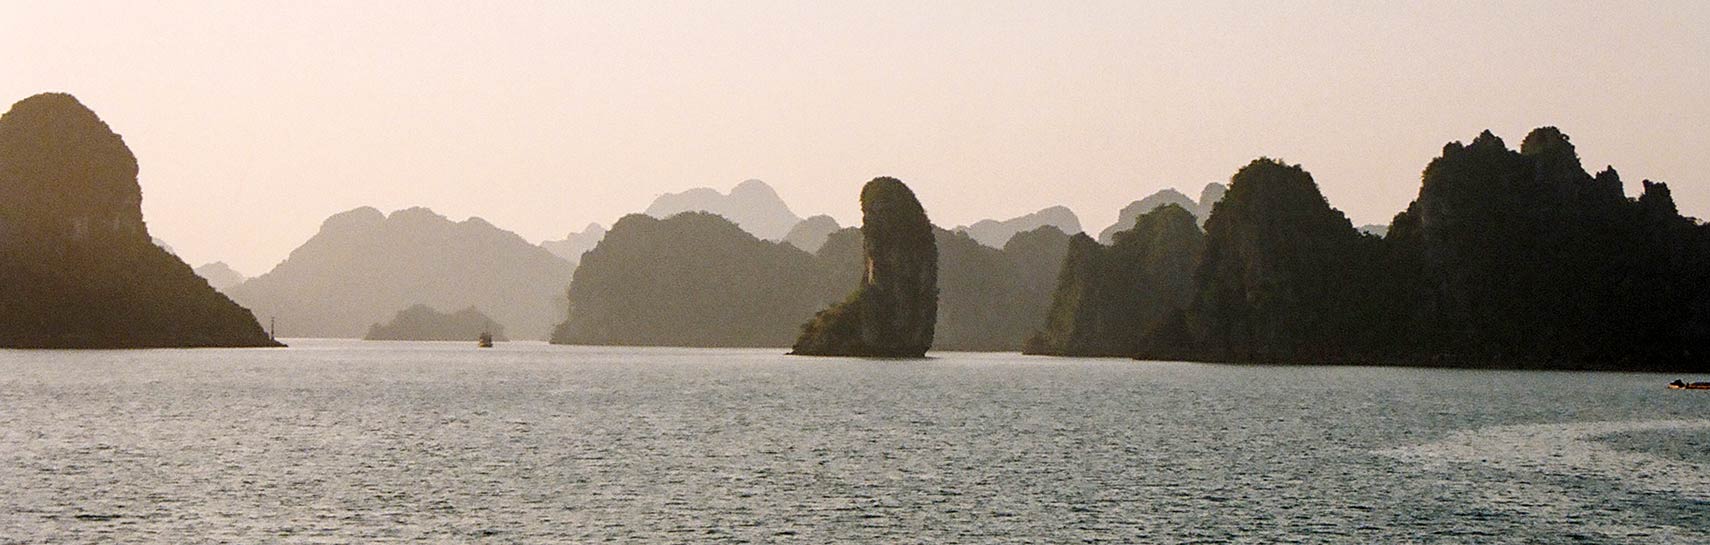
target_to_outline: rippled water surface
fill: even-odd
[[[488,351],[464,344],[298,341],[288,350],[0,351],[0,543],[348,543],[352,542],[653,543],[1710,543],[1710,392],[1665,391],[1668,375],[1469,371],[1334,367],[1254,367],[946,353],[922,362],[791,358],[769,351],[583,348],[510,343]]]

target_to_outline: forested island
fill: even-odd
[[[83,104],[69,94],[39,94],[15,103],[0,119],[0,318],[0,348],[279,347],[260,326],[252,314],[218,292],[181,260],[153,242],[142,216],[137,160],[120,136]]]
[[[474,307],[470,307],[451,313],[441,312],[429,306],[418,304],[400,311],[388,322],[372,324],[363,340],[469,341],[473,341],[485,333],[494,340],[501,341],[508,340],[503,326]]]
[[[1239,169],[1200,233],[1189,230],[1180,213],[1167,208],[1151,211],[1107,248],[1078,240],[1064,265],[1046,327],[1030,341],[1030,352],[1069,355],[1125,355],[1144,359],[1258,363],[1329,363],[1561,369],[1710,370],[1710,228],[1678,213],[1666,185],[1645,180],[1641,196],[1627,199],[1615,169],[1588,174],[1567,135],[1547,126],[1531,132],[1516,151],[1487,131],[1468,144],[1451,143],[1425,168],[1418,198],[1394,219],[1383,238],[1361,232],[1327,202],[1303,167],[1263,158]]]

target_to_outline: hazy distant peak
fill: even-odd
[[[593,248],[604,239],[608,231],[600,223],[590,223],[581,232],[571,232],[563,239],[554,241],[550,240],[542,242],[540,246],[557,256],[575,265],[579,264],[582,255]]]
[[[827,215],[816,215],[805,219],[794,226],[784,238],[784,242],[811,253],[816,252],[826,241],[831,234],[838,231],[841,227],[834,218]]]
[[[223,261],[216,261],[194,268],[195,273],[208,281],[211,286],[217,290],[222,290],[242,283],[247,280],[246,276],[236,271]]]
[[[476,216],[472,216],[459,223],[459,225],[484,228],[490,228],[497,229],[497,227],[483,218]]]
[[[388,215],[386,219],[393,221],[450,221],[446,216],[439,214],[428,208],[418,206],[397,210]]]
[[[320,230],[325,231],[347,229],[362,229],[383,223],[387,216],[372,206],[364,206],[332,215],[322,222]]]
[[[677,193],[666,193],[656,198],[645,211],[647,215],[663,219],[683,212],[700,211],[716,214],[730,220],[757,237],[770,240],[780,240],[801,220],[778,195],[772,187],[762,181],[750,179],[735,185],[728,194],[709,188],[695,188]]]
[[[754,198],[764,198],[782,201],[776,192],[771,186],[760,180],[756,179],[748,179],[734,186],[730,192],[730,196],[734,197],[739,196]]]
[[[1077,215],[1067,207],[1058,205],[1049,207],[1024,215],[1004,220],[982,220],[971,225],[955,227],[953,231],[965,233],[983,245],[994,248],[1002,248],[1013,237],[1019,233],[1033,230],[1043,226],[1051,226],[1064,233],[1077,233],[1083,230]]]
[[[1179,206],[1196,217],[1199,224],[1203,226],[1211,213],[1215,204],[1223,199],[1228,187],[1221,183],[1212,182],[1201,189],[1199,202],[1174,188],[1162,189],[1142,199],[1131,203],[1119,210],[1119,220],[1099,233],[1098,241],[1105,244],[1113,243],[1115,233],[1133,228],[1139,217],[1162,206],[1171,204]]]

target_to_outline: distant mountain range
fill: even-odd
[[[653,217],[663,219],[683,212],[700,211],[723,216],[758,238],[775,241],[782,240],[792,228],[802,221],[777,194],[772,187],[761,181],[751,179],[738,184],[727,195],[711,188],[696,188],[678,193],[669,193],[657,197],[644,213]]]
[[[1052,206],[1029,214],[1005,220],[983,220],[968,226],[959,226],[951,230],[965,233],[981,244],[994,248],[1002,248],[1017,233],[1033,230],[1048,225],[1055,227],[1060,232],[1071,235],[1082,232],[1082,227],[1078,217],[1072,210],[1062,206]]]
[[[392,319],[397,312],[418,304],[455,309],[473,307],[501,324],[516,338],[545,339],[553,325],[563,319],[564,294],[574,267],[570,263],[508,231],[475,217],[456,223],[425,208],[409,208],[386,215],[373,208],[363,207],[331,216],[322,225],[320,231],[269,272],[227,290],[231,297],[254,311],[264,321],[276,317],[280,336],[360,338],[374,324]]]

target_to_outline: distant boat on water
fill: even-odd
[[[1698,382],[1686,383],[1678,379],[1668,384],[1668,389],[1693,390],[1710,390],[1710,382]]]
[[[478,338],[478,346],[481,348],[490,348],[494,346],[493,335],[489,332],[483,331]]]

